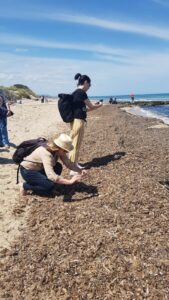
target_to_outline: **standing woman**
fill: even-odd
[[[86,75],[82,75],[78,72],[73,79],[78,80],[78,85],[77,83],[78,88],[73,92],[73,101],[74,119],[70,124],[71,129],[71,133],[72,143],[74,147],[74,148],[70,153],[70,160],[73,162],[78,163],[79,152],[83,138],[84,134],[84,129],[87,116],[87,111],[95,110],[103,105],[102,103],[96,104],[92,104],[90,100],[89,100],[86,92],[87,92],[91,85],[91,79]]]
[[[5,99],[5,98],[1,93],[0,98],[0,147],[4,147],[4,149],[9,150],[10,148],[8,135],[7,124],[7,118],[10,114],[11,113],[9,104]]]

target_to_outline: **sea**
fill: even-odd
[[[138,106],[131,105],[133,106],[129,109],[130,113],[144,117],[155,118],[162,120],[164,123],[169,125],[169,105],[165,105],[145,106]],[[150,102],[161,101],[169,101],[169,93],[158,93],[156,94],[138,94],[134,95],[135,102],[140,101]],[[101,100],[101,98],[106,105],[108,103],[110,98],[116,99],[117,103],[122,102],[130,102],[131,100],[131,96],[129,95],[111,95],[109,96],[102,96],[88,97],[92,100],[90,101]]]

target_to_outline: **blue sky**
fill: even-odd
[[[81,1],[77,0],[28,0],[0,0],[0,85],[8,86],[18,83],[27,85],[37,93],[55,95],[61,92],[71,92],[77,87],[74,78],[75,73],[87,74],[92,79],[92,86],[88,95],[118,95],[134,93],[146,93],[169,92],[169,0],[106,0],[102,1],[90,0]]]

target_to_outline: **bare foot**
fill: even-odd
[[[20,185],[20,194],[21,196],[25,196],[28,195],[27,191],[24,189],[23,184],[22,182]]]

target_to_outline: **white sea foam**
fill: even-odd
[[[140,116],[150,118],[154,118],[162,120],[165,124],[169,125],[169,118],[165,116],[161,115],[157,113],[152,112],[144,109],[138,106],[133,106],[131,107],[127,107],[122,109],[126,111],[129,113]]]

